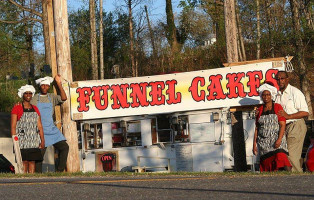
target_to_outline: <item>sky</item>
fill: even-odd
[[[147,1],[151,2],[147,4],[149,14],[151,22],[154,23],[154,21],[161,20],[166,20],[165,8],[165,4],[166,0],[147,0]],[[67,2],[68,12],[72,12],[77,10],[81,8],[88,9],[89,5],[89,0],[67,0]],[[125,5],[124,0],[103,0],[103,8],[104,12],[113,12],[116,8],[120,6]],[[43,41],[39,41],[35,42],[35,48],[38,52],[43,53],[44,53],[43,39],[40,39]],[[178,12],[181,10],[178,7],[180,0],[172,0],[174,14],[175,16],[177,11]],[[99,4],[99,0],[97,0],[98,5]]]
[[[152,19],[160,19],[165,16],[165,4],[166,0],[148,0],[146,1],[151,3],[147,3],[148,9]],[[80,8],[85,7],[83,8],[88,9],[89,4],[89,0],[67,0],[68,4],[68,12],[75,11]],[[122,5],[125,5],[124,0],[103,0],[103,10],[106,12],[114,11],[116,7],[118,7]],[[180,1],[181,0],[172,0],[172,3],[174,12],[178,11],[179,10],[178,5]],[[99,0],[97,0],[97,3],[99,3]]]

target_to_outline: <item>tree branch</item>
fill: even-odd
[[[36,21],[40,23],[43,23],[42,20],[34,18],[24,18],[21,20],[15,21],[11,21],[1,20],[0,18],[0,23],[13,24],[15,24],[27,21]]]
[[[28,8],[25,7],[12,0],[8,0],[10,3],[25,11],[27,11],[38,16],[42,18],[42,13],[40,13],[32,9]]]

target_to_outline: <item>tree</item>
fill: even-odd
[[[35,68],[34,59],[33,39],[36,34],[35,35],[36,30],[34,29],[35,25],[37,22],[42,23],[42,12],[41,14],[39,10],[40,10],[41,2],[36,1],[34,0],[30,0],[26,1],[26,0],[17,1],[11,0],[6,1],[8,2],[1,2],[4,7],[9,8],[7,4],[11,5],[16,8],[16,13],[14,20],[11,20],[13,16],[12,15],[8,13],[3,15],[5,19],[0,21],[3,23],[12,24],[16,24],[17,26],[21,26],[21,31],[22,29],[24,34],[25,40],[25,44],[27,44],[23,47],[26,49],[28,56],[27,55],[29,66],[29,84],[33,83]]]
[[[270,47],[271,57],[274,58],[275,56],[275,49],[273,33],[273,21],[272,17],[273,17],[271,14],[271,0],[266,0],[265,3],[266,9],[265,7],[266,11],[266,17],[268,29],[269,39]]]
[[[100,79],[104,79],[104,57],[103,44],[104,46],[103,37],[103,0],[99,0],[99,9],[100,19],[99,26],[100,42]]]
[[[313,120],[313,112],[310,93],[309,86],[309,82],[308,82],[306,66],[304,58],[304,52],[305,48],[302,39],[302,32],[301,28],[299,11],[300,7],[299,6],[299,2],[296,0],[289,0],[292,14],[292,19],[294,31],[295,43],[295,50],[298,63],[300,69],[299,72],[301,89],[305,96],[309,109],[309,118]]]
[[[257,31],[256,47],[256,58],[257,60],[260,59],[261,52],[260,47],[261,34],[260,27],[260,0],[256,0],[256,20],[257,20],[256,24],[257,28],[256,33]]]
[[[128,5],[129,21],[129,32],[130,40],[129,38],[130,48],[130,56],[131,60],[132,76],[134,77],[138,76],[138,70],[136,66],[134,46],[134,41],[133,28],[133,24],[132,7],[132,0],[128,0],[127,5]]]
[[[237,35],[236,19],[235,10],[235,4],[234,0],[225,0],[224,3],[225,26],[226,39],[227,53],[227,59],[228,63],[234,62],[238,62],[238,54]]]
[[[246,61],[246,55],[244,43],[242,33],[242,26],[239,14],[238,2],[239,1],[235,0],[236,12],[236,21],[237,25],[238,45],[238,51],[240,58],[241,61]]]
[[[69,31],[68,27],[67,4],[67,0],[59,0],[54,2],[54,17],[55,23],[56,41],[56,45],[58,65],[58,71],[65,80],[72,82],[72,78],[71,59],[70,54]],[[65,112],[62,112],[63,125],[63,133],[65,136],[69,145],[69,150],[67,166],[67,172],[76,172],[80,171],[80,165],[78,149],[78,141],[76,123],[71,120],[70,112],[68,112],[70,109],[70,102],[69,100],[62,103],[62,110]],[[67,91],[67,95],[69,98],[69,94],[68,90],[64,90]]]
[[[179,45],[177,39],[177,32],[176,27],[174,21],[174,17],[172,7],[172,1],[170,0],[166,0],[166,10],[167,20],[166,35],[168,42],[171,48],[171,51],[173,54],[178,52],[179,50]]]
[[[156,57],[157,55],[157,51],[155,45],[154,33],[153,32],[150,21],[147,9],[147,6],[146,5],[144,6],[146,15],[147,23],[148,26],[150,39],[152,47],[153,52],[153,56]]]
[[[96,24],[95,5],[95,0],[89,0],[89,4],[90,20],[90,27],[91,33],[90,37],[91,43],[91,58],[92,72],[92,76],[93,80],[98,80],[98,64],[97,45],[97,41]]]

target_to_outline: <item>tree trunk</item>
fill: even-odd
[[[67,5],[67,0],[55,0],[53,5],[54,9],[55,34],[56,40],[56,51],[57,55],[58,71],[61,76],[67,81],[67,85],[64,88],[68,98],[70,98],[68,89],[69,85],[72,81],[71,55],[70,54],[70,42],[68,26]],[[80,171],[80,165],[78,149],[78,141],[76,123],[71,120],[70,111],[70,100],[66,100],[62,105],[63,132],[66,138],[69,145],[69,152],[67,162],[67,172],[76,172]]]
[[[303,44],[302,37],[301,33],[302,33],[300,21],[299,9],[298,0],[290,0],[290,5],[292,13],[292,19],[294,32],[296,53],[298,64],[300,68],[300,79],[301,89],[305,96],[307,104],[308,104],[309,112],[309,119],[313,119],[313,111],[311,101],[310,91],[309,86],[309,82],[307,76],[307,72],[304,57],[304,50],[305,48]]]
[[[179,50],[178,42],[177,40],[176,33],[176,29],[174,21],[174,17],[172,7],[172,1],[170,0],[166,0],[166,6],[167,24],[167,29],[166,34],[168,42],[171,48],[171,50],[173,54],[178,52]]]
[[[153,52],[153,57],[156,58],[157,54],[155,45],[154,41],[155,43],[154,37],[154,33],[153,33],[149,18],[148,11],[147,12],[147,7],[145,4],[144,8],[145,8],[146,17],[149,30],[151,43]]]
[[[223,2],[220,0],[214,0],[215,13],[214,16],[215,31],[217,43],[218,45],[216,46],[224,46],[225,40],[224,20],[223,7]]]
[[[128,4],[129,18],[129,30],[130,52],[131,64],[132,72],[132,76],[134,77],[138,76],[136,63],[135,60],[134,42],[133,25],[132,7],[132,0],[128,0]]]
[[[51,67],[51,58],[50,51],[49,34],[49,30],[47,8],[47,0],[42,0],[42,18],[44,42],[45,50],[45,64],[49,64]]]
[[[28,84],[33,85],[34,85],[35,69],[34,59],[33,42],[33,25],[31,24],[25,24],[25,33],[26,43],[27,47],[26,47],[28,55],[28,62],[30,67],[29,70]]]
[[[100,22],[99,26],[100,32],[100,79],[104,79],[104,55],[103,44],[104,46],[103,37],[103,0],[99,0],[100,18]]]
[[[260,53],[261,55],[260,48],[261,33],[260,28],[260,4],[259,0],[256,0],[256,10],[257,26],[257,33],[256,48],[256,58],[257,60],[260,59]]]
[[[237,62],[238,62],[238,56],[237,37],[237,29],[236,22],[235,9],[235,5],[234,0],[225,0],[224,3],[224,7],[225,27],[226,38],[227,54],[227,59],[228,63]]]
[[[307,24],[307,27],[308,25],[309,29],[314,30],[314,27],[312,15],[313,11],[312,12],[313,7],[312,6],[314,5],[309,2],[312,0],[302,0],[300,3],[300,7],[302,11],[303,15],[304,14]]]
[[[241,61],[246,61],[246,54],[245,50],[244,41],[242,34],[241,22],[240,20],[239,11],[240,13],[239,9],[238,2],[239,1],[235,0],[236,11],[236,15],[237,29],[239,44],[239,54],[242,56]]]
[[[275,50],[274,46],[273,31],[273,27],[271,11],[271,6],[270,8],[271,3],[270,0],[266,0],[266,17],[268,30],[270,46],[271,57],[273,58],[275,57],[274,48]]]
[[[96,27],[95,8],[95,1],[93,0],[89,0],[89,6],[90,18],[91,36],[90,34],[91,42],[91,56],[92,72],[92,76],[93,80],[98,80],[98,67],[97,44],[96,31]]]

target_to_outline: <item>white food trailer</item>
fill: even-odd
[[[234,142],[232,138],[233,109],[245,106],[251,106],[248,110],[242,112],[246,158],[246,164],[254,167],[254,158],[252,154],[252,144],[255,126],[255,113],[253,109],[254,105],[261,104],[257,88],[266,80],[276,85],[275,76],[278,70],[285,70],[284,58],[281,59],[263,60],[241,64],[236,66],[205,70],[153,76],[100,80],[82,81],[74,82],[70,85],[71,105],[71,115],[73,120],[77,121],[79,129],[79,144],[81,164],[81,170],[85,172],[90,171],[200,171],[220,172],[234,169]]]

